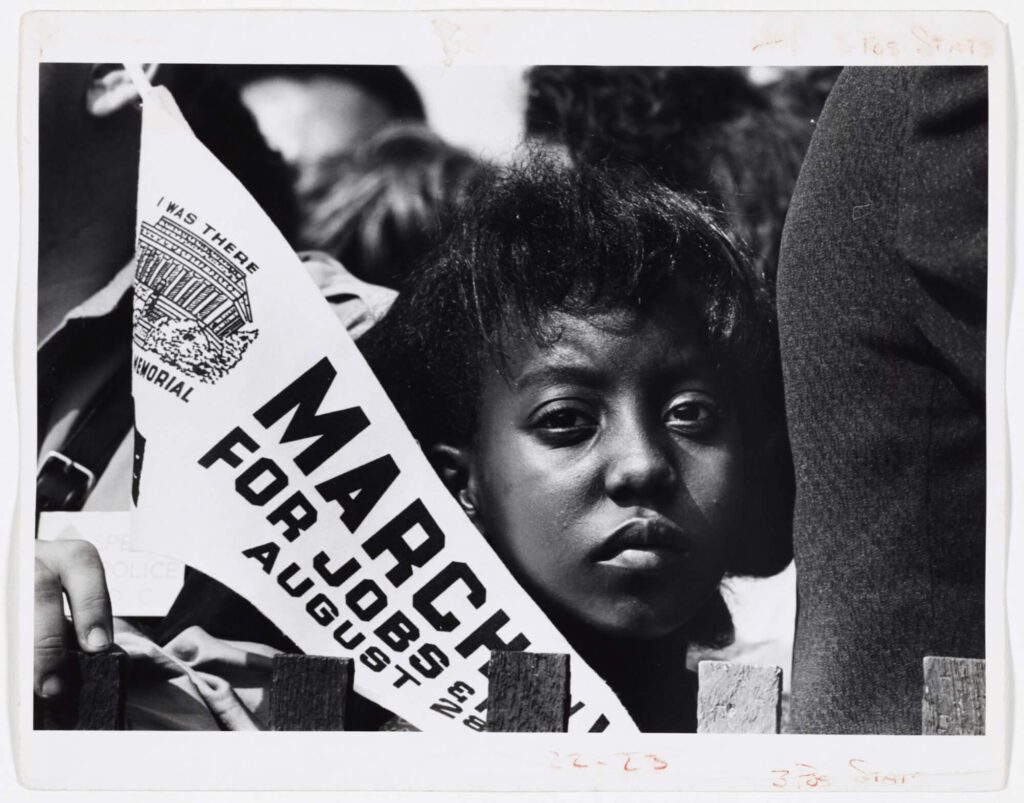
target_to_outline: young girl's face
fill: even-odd
[[[465,499],[485,535],[523,585],[542,600],[587,625],[615,636],[647,638],[666,634],[686,623],[719,584],[738,536],[743,485],[743,449],[736,409],[706,347],[665,303],[642,315],[625,312],[578,317],[556,313],[545,322],[560,336],[550,347],[522,341],[511,348],[505,377],[492,368],[484,378],[477,436],[469,455]]]

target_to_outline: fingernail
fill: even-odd
[[[40,687],[41,696],[46,697],[52,697],[58,695],[61,690],[61,682],[58,676],[54,675],[51,675],[44,680]]]
[[[110,640],[104,628],[100,627],[95,627],[88,633],[86,641],[87,646],[91,649],[104,649],[109,646]]]

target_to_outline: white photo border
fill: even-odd
[[[1009,513],[1006,348],[1008,330],[1010,203],[1007,34],[995,17],[979,12],[664,12],[558,11],[254,12],[205,10],[201,12],[39,12],[23,17],[20,88],[22,200],[17,368],[21,443],[19,467],[22,480],[15,521],[14,567],[16,604],[13,656],[16,767],[25,786],[49,789],[272,789],[644,791],[772,791],[777,769],[809,765],[830,776],[833,791],[868,791],[848,761],[859,757],[886,774],[916,774],[905,791],[985,790],[1002,787],[1007,769],[1009,694],[1005,607]],[[420,734],[328,733],[190,734],[33,731],[30,671],[32,576],[28,534],[32,533],[34,455],[35,409],[35,286],[37,178],[38,63],[45,61],[352,63],[489,65],[578,64],[798,65],[987,64],[990,88],[987,523],[987,734],[978,737],[641,735],[633,737],[492,734],[433,740]],[[623,759],[628,755],[656,756],[666,769],[629,772]],[[922,29],[946,43],[936,50],[923,44]]]

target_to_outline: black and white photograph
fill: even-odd
[[[832,57],[721,58],[652,60],[664,46],[597,59],[572,49],[511,64],[495,43],[503,21],[457,23],[429,21],[444,50],[436,60],[351,57],[269,46],[260,56],[196,59],[194,49],[112,47],[107,61],[40,56],[22,135],[30,141],[34,264],[21,266],[20,386],[23,480],[14,538],[34,576],[22,579],[18,668],[27,738],[42,740],[60,731],[206,732],[265,731],[370,748],[386,738],[429,759],[447,738],[482,752],[517,733],[522,789],[933,791],[998,786],[1005,769],[1005,325],[1006,266],[1005,186],[991,178],[1005,151],[1003,43],[979,34],[991,21],[894,24],[892,38],[845,26]],[[682,758],[736,736],[766,757],[739,782],[682,773]],[[910,761],[919,739],[849,743],[803,737],[928,737],[928,760]],[[965,780],[941,773],[944,756],[962,756]],[[391,788],[385,775],[365,786],[365,761],[350,788]],[[474,778],[451,789],[509,788]],[[753,52],[783,42],[753,34]]]

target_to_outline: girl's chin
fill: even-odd
[[[600,606],[594,605],[583,611],[573,612],[570,623],[564,614],[556,619],[556,623],[570,638],[572,630],[585,631],[601,637],[625,640],[645,640],[666,637],[680,630],[688,620],[679,616],[677,610],[666,612],[655,610],[645,607],[638,608],[631,606],[626,610],[614,605],[603,611]]]
[[[648,619],[642,619],[635,621],[617,621],[598,625],[595,629],[606,636],[620,639],[637,640],[648,640],[666,637],[680,630],[685,623],[674,620],[670,622],[660,621],[652,621]]]
[[[539,593],[530,594],[564,636],[571,641],[578,639],[608,639],[634,641],[662,638],[679,631],[693,616],[690,606],[674,600],[670,603],[660,599],[657,605],[650,601],[633,599],[624,601],[620,595],[613,599],[589,598],[584,601],[552,599],[550,595]],[[681,616],[680,611],[687,615]]]

